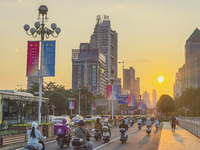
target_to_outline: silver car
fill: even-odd
[[[62,120],[65,119],[67,120],[67,124],[71,126],[72,125],[74,124],[69,117],[65,117],[59,116],[57,117],[55,117],[50,121],[54,124],[61,123],[62,125]]]

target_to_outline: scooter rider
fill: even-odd
[[[86,140],[91,137],[92,137],[91,132],[90,134],[89,130],[84,127],[85,126],[85,122],[82,120],[80,120],[78,124],[80,126],[76,128],[75,131],[75,137],[78,138],[82,138],[84,142],[84,146],[86,147],[86,150],[92,150],[93,146],[93,143],[89,141]]]
[[[65,132],[64,130],[64,133],[69,133],[69,136],[68,134],[64,136],[68,136],[71,140],[70,132],[68,131],[70,131],[69,127],[67,123],[67,121],[68,120],[64,119],[62,121],[64,128]],[[66,137],[66,139],[67,139],[67,138]]]
[[[41,145],[38,141],[39,138],[44,139],[46,139],[46,136],[43,137],[39,130],[37,130],[38,124],[35,122],[32,123],[32,127],[29,131],[28,129],[27,136],[29,140],[28,141],[28,145],[31,145],[35,147],[39,150],[41,150],[43,148],[42,143]]]
[[[106,126],[109,128],[110,138],[111,136],[110,124],[108,123],[108,119],[105,119],[104,124],[104,126]]]
[[[155,126],[159,126],[159,121],[157,117],[155,120]]]
[[[98,117],[95,124],[95,129],[100,129],[98,130],[102,131],[102,123],[101,125],[100,121]]]
[[[150,125],[151,126],[152,125],[152,121],[151,123],[150,118],[147,118],[146,125]]]
[[[125,120],[122,120],[122,124],[119,125],[119,128],[124,128],[126,131],[125,136],[126,134],[127,139],[128,137],[128,126],[129,125],[125,124]]]
[[[141,126],[142,125],[142,121],[140,117],[137,121],[138,121],[138,125]]]

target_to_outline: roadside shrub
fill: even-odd
[[[0,137],[9,135],[13,135],[25,133],[25,131],[17,130],[3,130],[5,131],[0,131]]]

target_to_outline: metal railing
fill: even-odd
[[[199,137],[200,137],[200,117],[179,117],[178,122],[179,126],[180,126],[185,129],[192,133],[193,134]]]

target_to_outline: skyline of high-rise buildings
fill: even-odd
[[[135,94],[136,100],[139,100],[140,96],[140,78],[137,77],[136,79],[135,74],[135,69],[132,67],[128,68],[130,69],[123,69],[123,89],[125,90],[129,90],[134,96]]]
[[[117,32],[111,29],[111,24],[109,18],[109,16],[104,15],[103,18],[99,15],[97,17],[97,22],[95,26],[94,31],[90,38],[90,44],[91,48],[96,48],[100,50],[99,52],[103,54],[106,58],[107,69],[106,71],[108,83],[110,81],[113,76],[114,80],[117,80],[118,76],[118,72],[117,68],[118,64],[118,37]]]
[[[200,87],[200,31],[197,27],[194,31],[186,41],[185,48],[185,64],[180,68],[179,69],[177,73],[176,72],[174,87],[174,97],[180,97],[182,92],[187,88],[193,87],[191,88]]]

